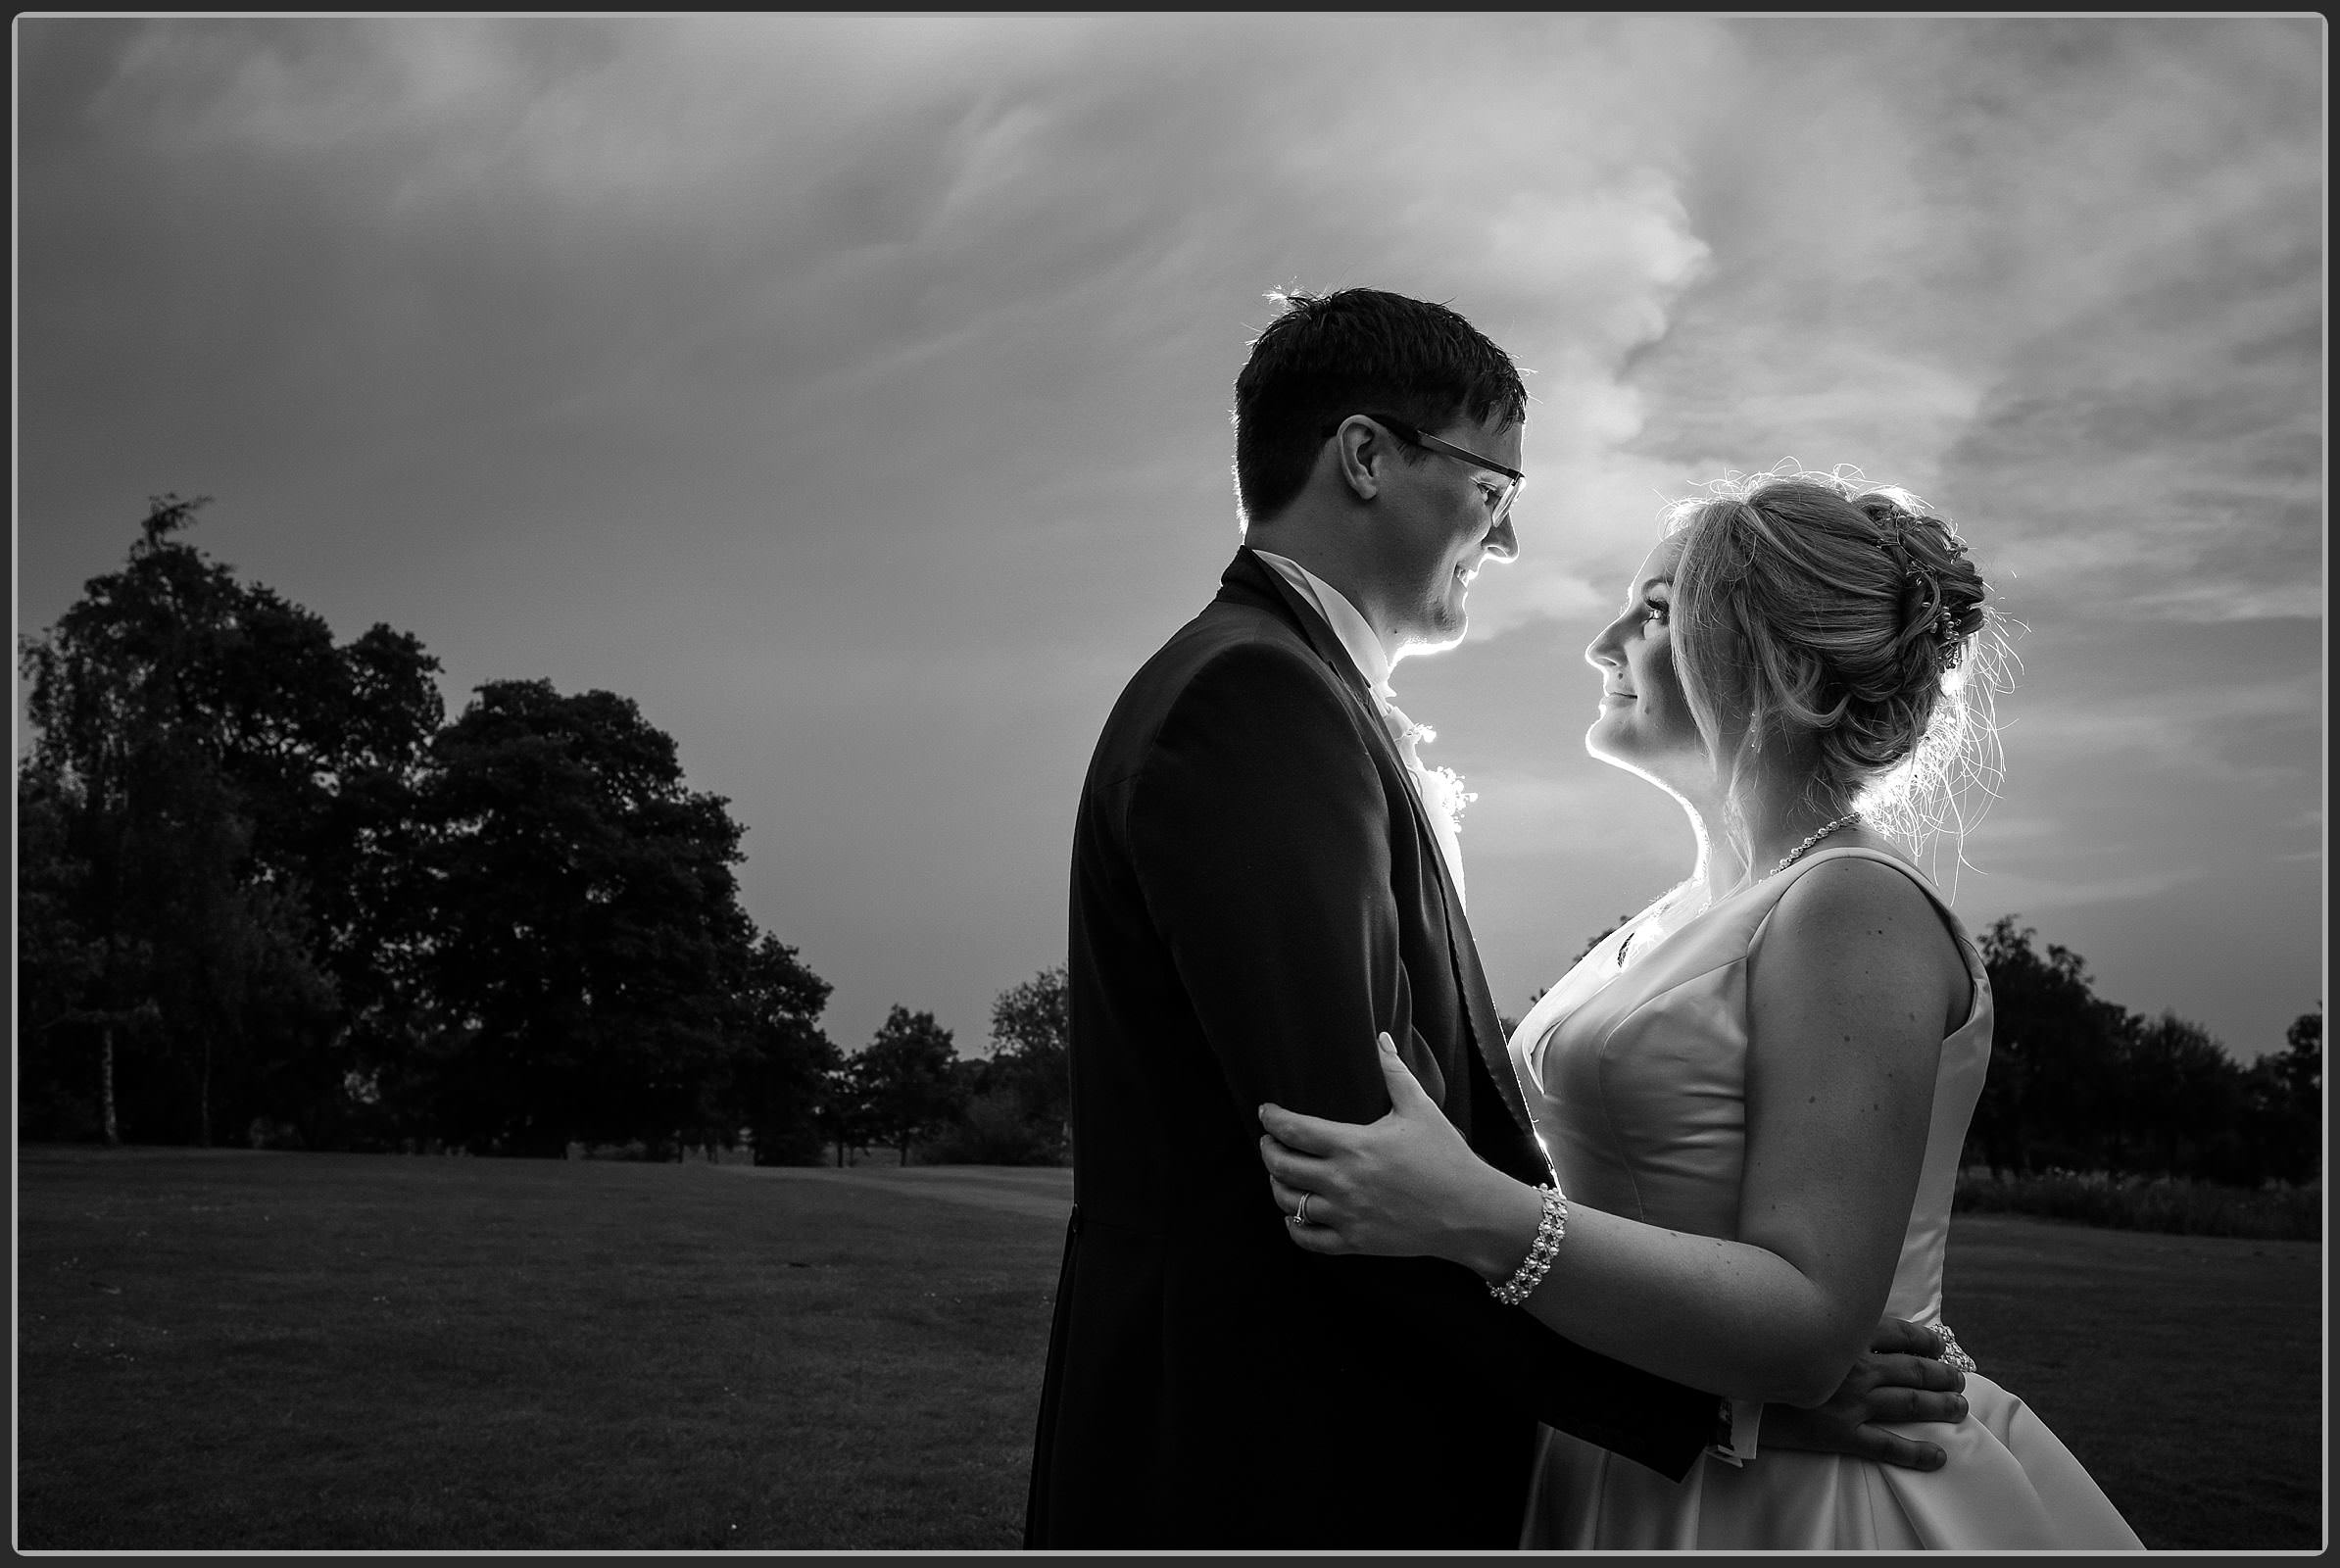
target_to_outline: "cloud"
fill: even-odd
[[[1569,471],[1637,432],[1646,415],[1621,368],[1666,329],[1669,304],[1705,265],[1680,196],[1681,105],[1645,90],[1656,79],[1693,101],[1735,58],[1726,32],[1705,22],[1518,19],[1459,31],[1440,20],[1396,18],[1331,34],[1311,18],[1254,21],[1231,51],[1224,18],[372,19],[139,24],[80,115],[83,133],[172,177],[148,190],[188,233],[230,205],[258,220],[186,249],[183,289],[257,323],[242,402],[273,360],[303,384],[294,408],[238,411],[249,421],[322,443],[423,420],[525,442],[589,467],[656,444],[757,452],[814,490],[854,460],[835,446],[875,412],[925,434],[997,414],[991,440],[1025,434],[1018,409],[1040,402],[1111,439],[1098,458],[1152,462],[1113,396],[1062,394],[1114,383],[1116,348],[1138,365],[1208,363],[1202,462],[1224,467],[1226,386],[1267,287],[1374,283],[1456,302],[1536,371],[1533,448],[1549,497],[1601,496]],[[1486,92],[1489,51],[1538,61],[1535,93]],[[1204,323],[1190,315],[1198,288],[1251,315]],[[439,368],[467,359],[475,372],[452,385]],[[960,397],[977,366],[992,395]]]
[[[2026,705],[2005,735],[2008,745],[2046,765],[2075,761],[2098,773],[2110,765],[2150,766],[2169,775],[2234,784],[2288,785],[2299,778],[2299,758],[2290,754],[2265,755],[2264,737],[2284,731],[2311,732],[2320,724],[2323,681],[2317,672],[2128,691],[2077,693],[2057,702]],[[2254,740],[2248,750],[2237,745],[2241,736]]]
[[[2156,899],[2202,880],[2204,873],[2200,869],[2174,867],[2095,879],[2017,873],[1992,875],[1969,865],[1963,875],[1975,879],[1959,889],[1955,900],[1963,911],[1987,908],[1995,912],[2021,910],[2026,915],[2096,906],[2129,905]]]
[[[2178,621],[2203,622],[2285,619],[2321,620],[2328,599],[2320,572],[2316,578],[2264,585],[2258,583],[2209,582],[2138,594],[2129,601],[2132,609],[2148,617]]]
[[[1629,381],[1654,419],[1578,480],[1606,501],[1796,458],[1818,467],[1845,462],[1920,492],[1958,519],[2003,583],[2052,582],[2058,607],[2099,614],[2214,620],[2301,615],[2320,575],[2322,204],[2316,24],[2020,20],[1986,25],[1947,21],[1861,24],[1744,21],[1731,29],[1747,60],[1731,96],[1702,117],[1696,178],[1684,182],[1690,230],[1708,249],[1699,278],[1673,304],[1670,330],[1635,362]],[[1809,115],[1768,118],[1763,135],[1732,135],[1759,104],[1809,103]]]

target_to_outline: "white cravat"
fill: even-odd
[[[1436,739],[1436,731],[1413,722],[1393,704],[1389,680],[1392,659],[1363,615],[1343,594],[1291,559],[1254,548],[1254,553],[1317,610],[1366,681],[1386,726],[1406,764],[1457,892],[1467,907],[1464,871],[1455,820],[1457,803],[1447,799],[1454,787],[1446,774],[1428,771],[1418,756],[1418,744]]]

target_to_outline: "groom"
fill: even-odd
[[[1483,1158],[1528,1183],[1546,1180],[1466,919],[1457,846],[1439,778],[1423,774],[1388,686],[1394,656],[1460,640],[1470,581],[1487,561],[1511,561],[1526,393],[1509,358],[1451,310],[1369,289],[1293,302],[1261,335],[1236,384],[1237,480],[1248,530],[1214,601],[1139,670],[1105,722],[1074,828],[1069,956],[1076,1200],[1055,1303],[1027,1518],[1027,1547],[1500,1548],[1517,1545],[1539,1419],[1677,1479],[1708,1446],[1731,1443],[1730,1406],[1582,1348],[1494,1301],[1474,1274],[1435,1258],[1316,1257],[1292,1245],[1258,1158],[1256,1106],[1270,1101],[1325,1118],[1369,1123],[1389,1109],[1373,1042],[1386,1029],[1433,1099]],[[1836,1446],[1892,1458],[1863,1422],[1946,1409],[1871,1383],[1923,1378],[1871,1359],[1832,1405]]]

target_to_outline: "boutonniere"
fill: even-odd
[[[1391,703],[1385,708],[1385,721],[1404,760],[1417,779],[1425,808],[1459,836],[1463,808],[1477,799],[1477,794],[1464,789],[1462,776],[1449,767],[1430,767],[1421,761],[1418,747],[1435,742],[1438,733],[1431,726],[1413,720]]]
[[[1478,799],[1478,793],[1465,790],[1463,777],[1450,767],[1424,767],[1422,774],[1425,805],[1444,818],[1451,829],[1459,835],[1464,808]]]

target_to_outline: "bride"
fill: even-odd
[[[1775,1446],[1741,1468],[1705,1456],[1681,1484],[1547,1428],[1522,1540],[1527,1547],[1760,1549],[2141,1548],[2139,1540],[2069,1451],[2022,1400],[1974,1371],[1941,1322],[1942,1262],[1958,1158],[1989,1056],[1993,1011],[1983,962],[1944,902],[1885,831],[1925,825],[1927,801],[1953,800],[1990,738],[1973,664],[1986,626],[1984,586],[1956,535],[1912,495],[1828,474],[1766,472],[1680,506],[1618,616],[1586,651],[1603,683],[1587,749],[1675,795],[1688,813],[1699,851],[1692,876],[1602,941],[1539,1001],[1510,1040],[1510,1053],[1560,1186],[1534,1190],[1477,1160],[1381,1037],[1393,1111],[1367,1127],[1262,1107],[1262,1153],[1296,1245],[1313,1252],[1441,1256],[1478,1270],[1494,1294],[1579,1344],[1688,1385],[1745,1400],[1813,1405],[1833,1391],[1882,1314],[1934,1327],[1967,1378],[1964,1420],[1910,1429],[1947,1449],[1948,1462],[1928,1472]]]

